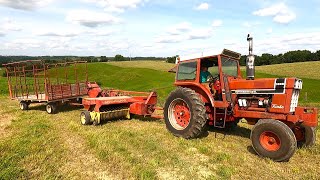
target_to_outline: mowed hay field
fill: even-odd
[[[311,79],[320,79],[319,66],[320,68],[320,61],[317,61],[313,62],[308,62],[290,63],[273,65],[263,66],[259,66],[255,69],[259,72],[270,74],[274,74],[282,76],[291,77],[295,77]]]
[[[241,122],[235,130],[226,132],[210,129],[206,137],[192,140],[187,140],[175,137],[167,131],[163,120],[146,119],[141,117],[135,117],[131,120],[122,120],[105,122],[100,126],[80,126],[79,117],[82,109],[65,106],[61,107],[59,113],[54,115],[46,114],[44,106],[34,105],[27,111],[18,110],[18,102],[8,100],[6,79],[0,76],[0,179],[15,179],[19,178],[26,179],[319,179],[320,144],[318,140],[314,147],[305,149],[299,149],[289,162],[281,163],[276,163],[268,159],[259,158],[253,151],[249,137],[251,127]],[[157,70],[157,65],[151,67],[142,62],[125,62],[129,65],[102,63],[88,64],[90,75],[90,80],[99,82],[104,87],[111,87],[129,90],[147,90],[156,88],[167,87],[164,89],[158,89],[161,105],[169,92],[175,88],[171,86],[174,79],[174,74],[165,72],[165,68]],[[319,85],[319,81],[307,76],[309,84],[305,82],[304,91],[319,94],[319,88],[311,90]],[[303,104],[308,105],[319,105],[320,100],[309,98]],[[267,74],[258,72],[257,77],[273,77],[278,74]],[[171,68],[172,64],[162,63],[163,67]],[[318,71],[317,66],[311,70]],[[320,132],[316,137],[320,139]],[[140,68],[132,68],[136,65]]]

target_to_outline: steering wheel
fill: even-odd
[[[208,75],[207,82],[209,82],[209,84],[214,84],[216,80],[219,80],[219,74],[215,74],[215,76],[210,75],[209,77]]]

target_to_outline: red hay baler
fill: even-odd
[[[156,107],[157,103],[157,92],[149,92],[151,93],[143,92],[116,90],[111,89],[102,91],[100,87],[95,83],[88,83],[88,98],[83,98],[82,103],[84,107],[87,111],[82,112],[80,117],[82,125],[87,125],[92,124],[97,125],[101,123],[101,120],[117,119],[122,118],[126,118],[130,119],[130,115],[134,115],[147,116],[155,118],[161,118],[164,116],[155,114],[155,110],[163,108]]]

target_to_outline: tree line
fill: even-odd
[[[288,63],[300,62],[315,61],[319,61],[320,59],[320,50],[313,52],[306,50],[298,50],[294,51],[290,51],[283,54],[274,55],[266,53],[265,53],[260,56],[256,56],[255,61],[255,65],[258,66],[275,64]],[[242,56],[240,60],[240,65],[245,66],[246,64],[246,56]]]
[[[162,61],[166,61],[166,57],[125,57],[119,54],[114,57],[100,56],[99,57],[95,56],[1,56],[0,54],[0,66],[1,68],[3,64],[6,64],[12,62],[22,61],[29,60],[44,60],[45,62],[50,64],[55,63],[66,62],[83,61],[87,61],[88,63],[99,62],[120,61],[138,61],[147,60]]]
[[[306,50],[298,50],[294,51],[290,51],[283,54],[274,55],[266,53],[265,53],[260,56],[256,55],[255,58],[255,65],[258,66],[275,64],[288,63],[300,62],[315,61],[319,61],[320,59],[320,50],[313,52]],[[240,65],[245,67],[246,63],[246,55],[242,55],[240,61]],[[176,59],[177,56],[173,56],[171,57],[167,57],[167,62],[171,63],[175,63]]]
[[[131,61],[148,60],[161,61],[165,61],[169,63],[175,63],[177,56],[167,57],[168,58],[160,57],[125,57],[119,54],[114,57],[98,56],[100,57],[94,56],[87,56],[83,57],[75,56],[0,56],[0,68],[4,64],[17,61],[32,60],[36,60],[41,59],[48,63],[66,62],[79,61],[87,61],[88,63],[97,62],[121,61]],[[255,64],[256,66],[276,64],[287,63],[301,62],[312,61],[316,61],[320,60],[320,50],[316,51],[317,52],[312,52],[308,50],[298,50],[294,51],[290,51],[283,54],[274,55],[265,53],[260,56],[256,55]],[[246,63],[246,57],[245,55],[240,58],[240,65],[245,67]]]

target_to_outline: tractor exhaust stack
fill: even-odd
[[[252,51],[253,51],[253,37],[249,36],[251,35],[249,34],[248,33],[247,40],[249,43],[249,55],[247,56],[246,63],[246,71],[247,79],[250,80],[254,80],[255,74],[255,64],[254,66],[255,57]]]

